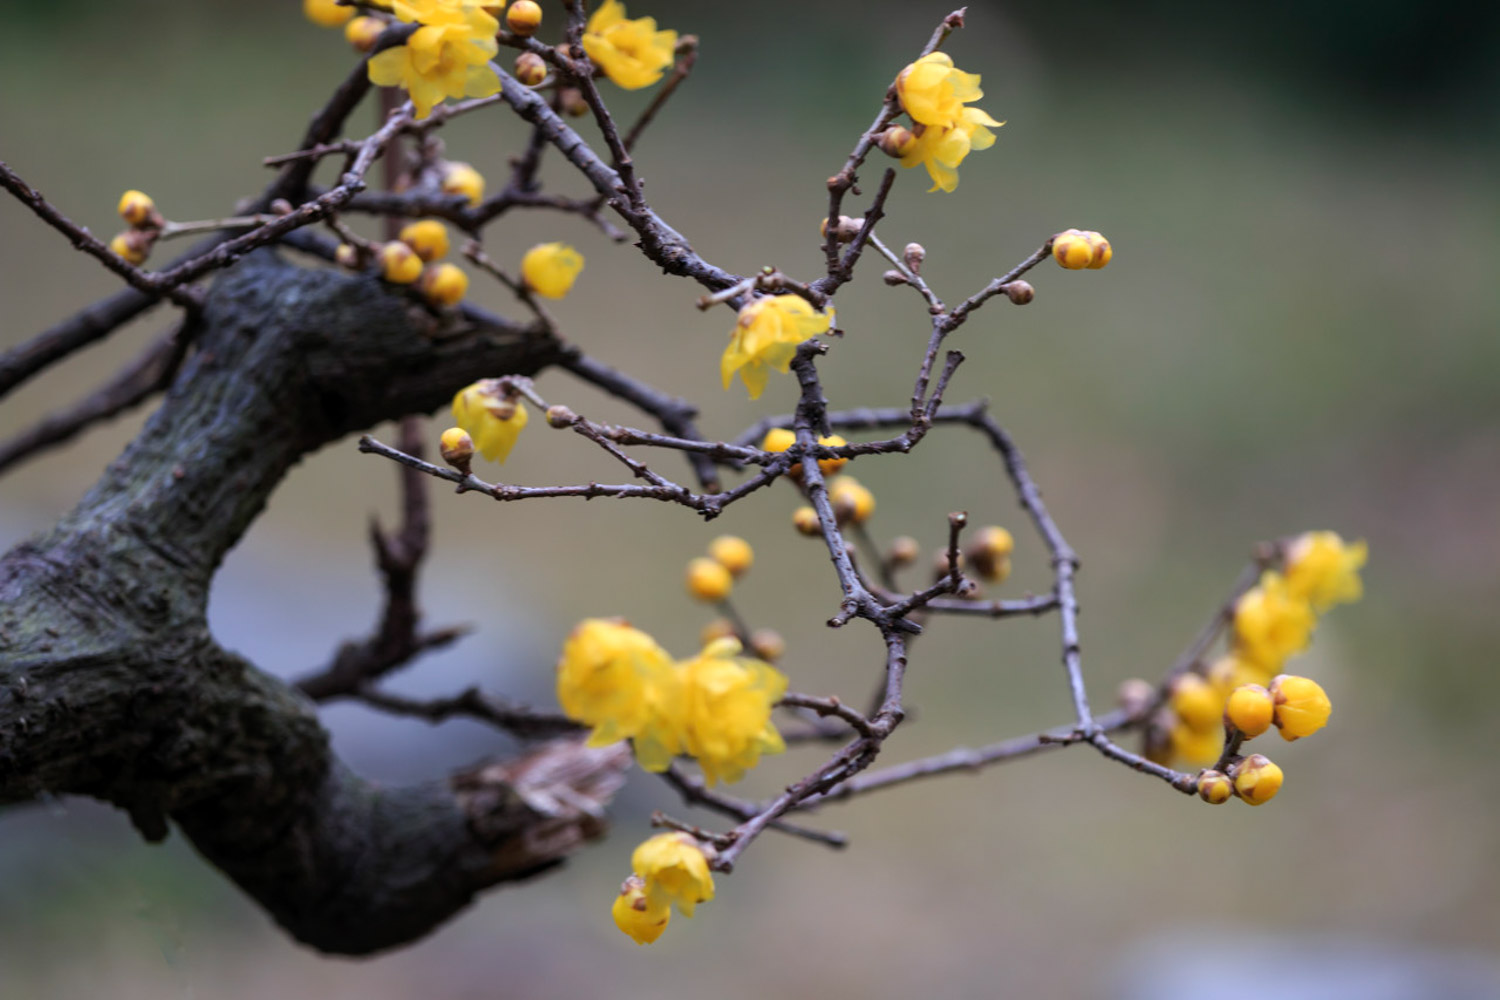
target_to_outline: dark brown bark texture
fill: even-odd
[[[372,278],[297,268],[270,251],[256,251],[216,280],[198,320],[195,351],[142,431],[81,502],[52,529],[0,558],[0,804],[26,802],[43,793],[88,795],[122,807],[148,839],[164,838],[171,822],[299,941],[328,952],[361,954],[401,945],[430,931],[489,885],[538,873],[602,830],[601,809],[619,785],[627,761],[620,749],[587,750],[576,739],[547,744],[518,762],[485,766],[413,787],[384,788],[355,776],[332,753],[311,701],[214,641],[204,619],[209,587],[221,560],[259,514],[276,485],[303,456],[379,421],[436,409],[473,378],[509,373],[531,374],[560,359],[565,348],[539,330],[494,320],[442,325]]]

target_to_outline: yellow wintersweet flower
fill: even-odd
[[[691,918],[698,903],[714,899],[714,885],[707,857],[696,839],[687,833],[675,832],[656,835],[641,843],[632,854],[632,869],[644,880],[647,902],[659,905],[675,903],[684,916]]]
[[[1265,687],[1269,684],[1274,672],[1265,667],[1242,656],[1231,653],[1217,659],[1208,669],[1207,677],[1221,697],[1227,698],[1232,692],[1243,685],[1253,684]]]
[[[971,151],[987,149],[995,143],[995,136],[986,126],[998,127],[1003,125],[978,108],[962,108],[960,118],[951,126],[921,125],[916,140],[901,158],[901,166],[909,168],[920,164],[925,166],[934,183],[929,192],[936,191],[953,192],[959,183],[957,168]]]
[[[1179,719],[1186,725],[1200,732],[1219,733],[1225,701],[1210,682],[1195,673],[1188,672],[1176,679],[1171,688],[1169,704]]]
[[[1223,737],[1222,730],[1204,730],[1196,729],[1182,721],[1172,727],[1170,738],[1171,757],[1191,765],[1205,765],[1214,763],[1221,754],[1223,746]]]
[[[679,665],[683,672],[684,710],[682,733],[684,750],[697,759],[709,784],[738,781],[748,769],[755,767],[763,753],[781,753],[786,746],[771,720],[772,708],[786,692],[788,678],[763,661],[740,657],[741,644],[731,637],[711,643],[698,656]]]
[[[551,242],[533,246],[523,257],[521,267],[522,277],[526,285],[537,294],[550,299],[561,299],[567,295],[584,266],[584,258],[576,249],[562,242]]]
[[[1274,703],[1275,724],[1283,738],[1290,741],[1313,734],[1325,726],[1331,714],[1331,702],[1323,688],[1313,680],[1305,677],[1282,674],[1273,679],[1269,694]]]
[[[651,16],[627,21],[625,7],[617,0],[606,0],[589,19],[582,37],[582,44],[590,59],[603,70],[610,80],[627,90],[639,89],[655,84],[672,64],[677,38],[676,30],[657,31],[655,20]]]
[[[984,95],[980,87],[981,75],[962,72],[955,68],[952,58],[944,52],[934,52],[905,67],[896,79],[896,91],[903,109],[917,124],[952,128],[960,121],[965,110],[964,104],[977,100]]]
[[[670,904],[664,899],[659,899],[654,902],[647,896],[645,880],[633,873],[622,885],[621,890],[612,907],[612,916],[619,929],[641,945],[652,943],[665,931],[670,919]]]
[[[1276,795],[1284,781],[1284,775],[1280,767],[1261,754],[1252,754],[1233,767],[1230,772],[1234,785],[1235,794],[1248,804],[1257,806],[1268,801]]]
[[[1287,552],[1285,574],[1288,592],[1309,602],[1315,611],[1322,614],[1336,604],[1357,602],[1362,597],[1362,584],[1358,573],[1367,560],[1367,546],[1363,540],[1346,544],[1337,533],[1330,531],[1304,533],[1292,543]]]
[[[661,720],[681,715],[680,680],[669,655],[649,635],[619,620],[585,619],[573,631],[564,643],[557,670],[557,693],[561,707],[567,716],[593,728],[587,744],[599,746],[634,737],[638,759],[646,770],[664,771],[681,747],[673,728],[663,725]]]
[[[735,373],[739,372],[751,399],[758,399],[763,392],[771,369],[787,373],[799,343],[829,329],[831,316],[815,311],[807,301],[796,295],[785,294],[755,299],[740,309],[730,343],[721,358],[721,372],[724,388],[728,389]]]
[[[453,399],[452,408],[455,423],[471,435],[480,453],[487,459],[501,463],[505,461],[529,419],[528,413],[522,401],[507,398],[500,389],[498,379],[485,379],[476,382],[459,391]]]
[[[1246,684],[1237,688],[1230,694],[1224,712],[1225,718],[1248,738],[1259,736],[1269,728],[1273,720],[1274,703],[1270,694],[1263,686],[1256,684]]]
[[[1307,647],[1315,620],[1313,612],[1307,601],[1291,594],[1283,577],[1274,571],[1266,571],[1258,585],[1245,593],[1235,605],[1233,623],[1236,653],[1273,672],[1278,670],[1287,657]]]
[[[378,86],[400,86],[407,90],[421,119],[446,97],[485,97],[499,92],[499,78],[488,64],[498,51],[495,36],[499,29],[498,21],[473,0],[394,0],[392,10],[401,21],[423,25],[402,45],[370,57],[368,64],[369,79]]]

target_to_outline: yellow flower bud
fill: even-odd
[[[511,32],[522,37],[528,37],[534,33],[542,22],[543,14],[541,7],[533,0],[515,0],[506,14],[506,25]]]
[[[150,242],[142,231],[132,229],[114,236],[109,245],[112,252],[131,264],[138,265],[144,263],[149,254]]]
[[[472,457],[475,451],[475,445],[469,433],[460,427],[450,427],[440,435],[440,453],[445,462],[463,474],[469,475]]]
[[[552,404],[546,411],[545,416],[550,426],[559,429],[570,427],[578,423],[579,419],[578,415],[570,408],[562,404]]]
[[[965,551],[969,564],[980,578],[988,581],[1000,583],[1008,577],[1011,567],[1010,556],[1014,548],[1014,538],[1007,529],[997,526],[986,526],[977,531]]]
[[[670,919],[670,904],[664,895],[653,902],[647,895],[645,880],[633,873],[621,886],[621,890],[612,907],[612,915],[617,927],[640,945],[648,944],[657,940],[667,927]]]
[[[899,125],[894,125],[881,132],[876,142],[883,153],[891,157],[899,159],[911,152],[917,141],[917,137],[911,130]]]
[[[1248,804],[1257,806],[1270,800],[1278,793],[1284,779],[1282,770],[1262,754],[1251,754],[1230,769],[1230,776],[1233,780],[1235,794]]]
[[[1215,763],[1219,758],[1223,749],[1223,739],[1221,730],[1201,730],[1179,721],[1170,731],[1169,757],[1193,765],[1205,765]]]
[[[793,516],[793,523],[797,530],[804,535],[813,536],[821,534],[821,524],[816,511],[810,506],[802,506],[795,510]]]
[[[1121,682],[1116,691],[1116,705],[1132,718],[1139,718],[1155,700],[1156,687],[1142,678],[1130,678]]]
[[[825,476],[833,475],[843,468],[851,460],[847,458],[833,458],[829,459],[820,459],[817,464]],[[836,434],[818,438],[818,443],[825,447],[842,447],[848,444],[847,440],[841,436]]]
[[[1014,280],[1003,286],[1003,290],[1012,303],[1018,305],[1025,305],[1033,301],[1035,294],[1034,288],[1030,283],[1023,280]]]
[[[467,274],[459,267],[451,263],[444,262],[432,265],[424,269],[419,288],[425,298],[434,305],[441,307],[451,307],[461,301],[466,293],[469,282]]]
[[[430,262],[441,258],[449,252],[449,237],[445,226],[440,221],[428,219],[411,223],[400,230],[399,239],[405,243],[425,262]]]
[[[1208,682],[1198,675],[1190,672],[1182,675],[1173,682],[1169,700],[1172,709],[1183,723],[1200,732],[1218,732],[1224,705],[1223,700]]]
[[[704,647],[723,639],[736,637],[736,630],[734,624],[727,619],[720,617],[710,622],[700,630],[700,644]]]
[[[1059,265],[1067,269],[1096,269],[1104,267],[1112,258],[1112,249],[1106,239],[1097,232],[1069,229],[1053,237],[1052,255]]]
[[[920,554],[920,547],[918,542],[910,536],[899,536],[891,541],[887,557],[890,564],[893,568],[897,568],[910,565],[916,561]]]
[[[761,445],[761,449],[768,452],[780,453],[786,451],[796,440],[796,433],[790,429],[780,428],[773,428],[766,433]]]
[[[1223,773],[1215,770],[1205,770],[1199,775],[1197,785],[1197,792],[1204,801],[1217,805],[1226,802],[1233,793],[1233,784],[1229,777]]]
[[[152,221],[155,211],[154,201],[143,192],[132,189],[123,193],[118,203],[117,210],[122,219],[130,226],[139,228]]]
[[[568,293],[584,266],[584,257],[572,247],[560,242],[535,245],[524,255],[521,266],[522,277],[526,285],[537,294],[550,299],[561,299]]]
[[[749,543],[737,536],[724,535],[715,538],[710,542],[708,550],[710,557],[727,569],[732,576],[739,577],[752,567],[755,553]]]
[[[1246,684],[1237,688],[1230,694],[1224,712],[1226,722],[1242,732],[1246,738],[1253,738],[1265,732],[1272,723],[1274,708],[1272,697],[1264,687],[1256,684]]]
[[[773,663],[779,660],[785,653],[786,645],[784,638],[777,631],[767,628],[762,628],[754,631],[750,637],[750,648],[757,658]]]
[[[485,181],[482,175],[469,164],[461,162],[447,162],[442,171],[441,189],[444,193],[462,195],[468,198],[471,205],[477,205],[482,201],[485,188]]]
[[[729,570],[713,559],[700,557],[692,560],[688,563],[686,581],[689,592],[698,599],[709,602],[719,602],[727,598],[732,590],[732,577]]]
[[[350,243],[340,243],[335,251],[335,260],[339,265],[352,270],[360,269],[362,263],[361,259],[362,255],[359,249]]]
[[[829,496],[839,523],[851,522],[855,524],[863,524],[870,518],[877,504],[871,492],[851,476],[845,475],[838,477],[829,484]]]
[[[418,280],[423,270],[421,258],[404,242],[394,241],[382,246],[379,252],[379,260],[383,276],[387,281],[398,284],[410,284]]]
[[[523,52],[516,58],[514,66],[514,77],[525,86],[534,87],[542,83],[547,77],[548,69],[544,60],[533,52]]]
[[[1266,687],[1270,682],[1272,674],[1256,662],[1231,653],[1216,660],[1208,669],[1208,679],[1218,693],[1226,699],[1233,690],[1245,684],[1258,684]]]
[[[386,23],[379,18],[368,16],[358,16],[349,21],[344,28],[344,34],[346,39],[356,51],[366,53],[371,51],[386,27]]]
[[[1309,678],[1282,674],[1273,679],[1269,693],[1275,704],[1275,723],[1284,739],[1290,741],[1313,734],[1325,726],[1331,713],[1331,701],[1321,686]]]
[[[304,0],[303,6],[305,15],[308,19],[321,26],[330,28],[342,26],[357,13],[354,7],[338,5],[334,0]]]

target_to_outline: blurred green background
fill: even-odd
[[[369,961],[326,960],[293,944],[179,840],[147,847],[121,815],[81,800],[0,813],[0,996],[22,998],[479,997],[1054,996],[1342,996],[1358,972],[1387,984],[1472,974],[1476,996],[1500,994],[1500,830],[1491,746],[1500,716],[1500,342],[1499,7],[1410,3],[1049,5],[976,3],[949,48],[961,68],[984,74],[984,109],[1007,123],[993,149],[966,160],[956,194],[928,194],[921,171],[901,175],[881,232],[888,244],[925,243],[929,281],[956,301],[1066,226],[1102,230],[1115,245],[1114,263],[1099,273],[1038,268],[1032,306],[992,303],[951,342],[969,355],[949,398],[986,397],[1025,450],[1061,526],[1081,555],[1085,665],[1097,705],[1127,676],[1157,676],[1217,604],[1255,540],[1326,526],[1371,543],[1366,600],[1327,618],[1297,669],[1320,679],[1336,704],[1326,735],[1266,748],[1288,772],[1285,790],[1267,809],[1209,808],[1081,750],[892,791],[819,816],[855,839],[845,854],[767,836],[721,886],[718,900],[644,950],[617,933],[606,911],[653,807],[690,815],[661,784],[637,774],[616,809],[615,834],[552,877],[495,892],[419,945]],[[74,218],[108,236],[118,193],[139,186],[174,220],[218,216],[269,178],[259,158],[287,150],[353,59],[339,35],[306,23],[298,3],[0,3],[0,156]],[[761,558],[736,595],[746,616],[784,632],[793,688],[863,700],[880,662],[873,630],[823,628],[837,601],[825,553],[790,531],[791,492],[773,489],[707,526],[674,507],[618,502],[493,505],[440,491],[425,605],[433,622],[475,621],[478,634],[394,681],[402,691],[441,694],[472,682],[547,704],[557,645],[580,616],[623,614],[685,656],[708,616],[681,593],[681,565],[721,530],[749,536]],[[764,264],[815,276],[825,187],[897,72],[949,8],[917,3],[714,5],[662,0],[629,8],[703,39],[699,68],[638,151],[652,203],[706,258],[742,274]],[[392,471],[349,441],[306,461],[221,572],[210,613],[222,639],[281,675],[303,673],[368,626],[377,602],[362,521],[392,511]],[[793,401],[790,379],[753,404],[715,383],[730,313],[694,310],[697,292],[576,220],[529,213],[492,228],[487,247],[504,262],[542,238],[573,241],[589,259],[578,287],[554,310],[569,335],[596,355],[704,404],[704,432],[726,436]],[[1067,721],[1054,620],[942,623],[917,645],[908,689],[914,717],[886,750],[890,762]],[[935,434],[909,459],[862,460],[854,471],[879,497],[875,534],[940,543],[949,509],[1011,526],[1020,540],[1010,596],[1047,585],[1048,570],[997,467],[959,431]],[[838,305],[845,337],[823,365],[834,406],[902,404],[927,337],[924,308],[909,290],[882,287],[874,255]],[[0,202],[0,349],[18,343],[118,284],[7,199]],[[340,706],[325,713],[341,751],[366,775],[402,782],[510,749],[501,736],[461,723],[437,729]],[[0,544],[45,528],[83,492],[139,424],[128,418],[0,479]],[[100,381],[170,320],[163,310],[35,381],[0,405],[5,436]],[[615,476],[605,456],[537,424],[523,439],[502,477],[536,484]],[[497,186],[523,132],[500,111],[446,129],[451,156],[475,162]],[[553,373],[540,390],[592,416],[627,419],[621,408]],[[810,749],[771,762],[746,783],[753,796],[816,764]],[[475,300],[514,315],[501,289],[476,281]],[[545,176],[565,192],[582,190],[554,161]],[[627,118],[650,93],[615,99]]]

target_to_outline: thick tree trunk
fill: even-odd
[[[552,744],[518,764],[484,768],[420,786],[387,790],[362,781],[335,759],[310,701],[217,643],[207,629],[205,611],[212,575],[291,467],[305,455],[356,430],[410,413],[431,411],[474,377],[537,371],[560,357],[561,346],[535,329],[491,324],[447,333],[374,279],[295,268],[267,250],[253,254],[218,280],[200,317],[196,352],[144,430],[81,502],[50,531],[0,558],[0,803],[26,801],[41,793],[89,795],[121,806],[149,839],[165,836],[169,819],[297,939],[322,950],[358,954],[402,944],[426,933],[488,885],[541,871],[602,828],[598,809],[617,789],[626,760],[619,749],[587,750],[574,740]]]

